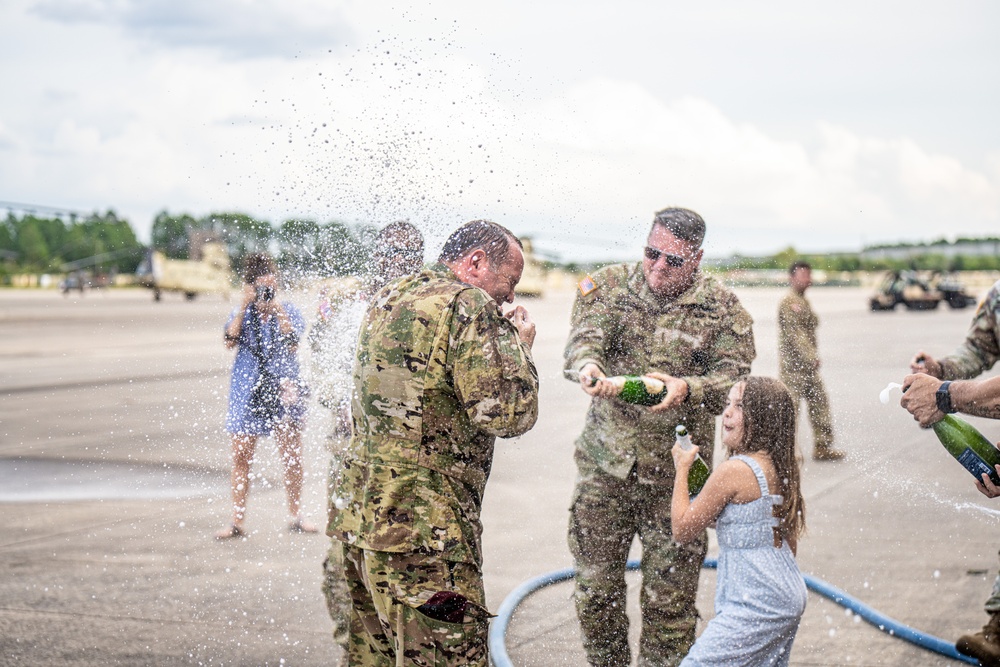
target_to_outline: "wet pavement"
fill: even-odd
[[[248,514],[249,538],[217,543],[211,534],[227,521],[228,444],[222,429],[231,354],[223,349],[220,330],[232,305],[218,298],[153,300],[148,292],[127,290],[64,296],[56,292],[1,290],[0,295],[0,583],[0,665],[330,665],[337,657],[319,587],[326,538],[287,533],[278,457],[269,441],[261,441]],[[910,355],[920,347],[937,356],[953,349],[964,335],[973,311],[869,313],[863,289],[812,289],[809,294],[821,319],[820,345],[838,438],[851,457],[844,463],[806,463],[803,473],[809,531],[800,544],[799,566],[894,619],[946,639],[980,626],[1000,547],[1000,506],[977,494],[969,476],[895,404],[883,408],[877,395],[888,381],[902,378]],[[524,303],[538,323],[536,358],[542,380],[540,419],[535,429],[519,439],[500,442],[484,505],[486,588],[491,609],[522,581],[572,564],[564,535],[574,476],[572,451],[587,399],[560,371],[572,294],[563,290]],[[813,593],[792,656],[792,665],[958,665],[881,632]],[[507,639],[515,665],[583,665],[569,584],[557,584],[527,599],[515,616]],[[306,438],[305,506],[312,520],[322,522],[327,458],[323,443],[329,420],[321,407],[313,406]],[[781,289],[737,290],[755,319],[758,353],[754,374],[777,373],[775,315]],[[711,617],[714,571],[704,570],[698,605],[703,617]],[[971,419],[993,441],[1000,439],[1000,424]],[[630,612],[636,617],[639,576],[630,577]],[[812,450],[807,427],[799,440],[807,456]],[[311,296],[296,299],[310,313]]]

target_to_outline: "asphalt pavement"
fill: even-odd
[[[218,542],[211,536],[228,518],[228,441],[222,430],[232,356],[222,345],[222,327],[233,304],[216,297],[188,301],[168,294],[158,303],[141,290],[93,291],[65,296],[55,291],[0,289],[0,665],[330,665],[338,658],[319,585],[326,537],[287,533],[280,465],[272,443],[263,440],[255,466],[246,540]],[[813,463],[808,425],[801,427],[808,531],[799,546],[801,570],[842,590],[894,620],[949,641],[986,621],[982,608],[998,565],[1000,506],[977,493],[969,475],[948,456],[930,431],[921,430],[895,402],[882,407],[877,394],[890,381],[899,381],[917,348],[938,356],[955,348],[967,330],[973,310],[870,313],[864,289],[814,287],[808,295],[821,319],[820,348],[839,446],[850,453],[845,463]],[[499,443],[484,508],[485,582],[492,610],[522,581],[573,564],[564,538],[574,477],[573,442],[580,430],[588,399],[560,373],[573,293],[562,289],[523,303],[538,323],[535,355],[542,381],[540,418],[535,428],[523,437]],[[812,594],[791,658],[792,665],[958,665],[879,630],[825,598]],[[585,665],[568,582],[528,597],[513,618],[506,645],[515,665]],[[306,434],[305,512],[316,522],[323,521],[329,416],[314,404]],[[753,374],[776,375],[776,308],[783,289],[749,288],[736,291],[754,318],[758,352]],[[711,618],[715,571],[704,570],[698,608],[705,619]],[[1000,423],[971,419],[992,441],[1000,440]],[[630,613],[636,618],[639,574],[630,580]],[[303,291],[294,298],[310,316],[313,296]]]

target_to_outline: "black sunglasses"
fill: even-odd
[[[680,267],[685,263],[686,259],[681,256],[669,253],[647,246],[644,249],[645,257],[654,263],[662,256],[666,264],[671,267],[676,268]]]

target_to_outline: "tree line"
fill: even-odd
[[[338,221],[322,223],[308,219],[291,218],[276,226],[267,221],[241,213],[226,212],[214,213],[198,218],[188,214],[172,214],[163,210],[154,219],[151,234],[151,247],[174,259],[190,259],[193,240],[217,240],[225,245],[234,270],[238,270],[246,253],[267,251],[274,254],[282,269],[320,276],[346,275],[358,272],[372,248],[377,229],[367,224],[351,225]],[[134,273],[149,248],[139,242],[130,223],[110,210],[81,219],[8,214],[0,223],[0,276],[22,273],[63,273],[85,269],[94,273]]]
[[[190,259],[192,239],[215,239],[225,244],[234,270],[238,270],[246,253],[265,251],[273,253],[282,269],[319,277],[353,274],[361,270],[365,258],[370,255],[377,228],[369,224],[348,224],[337,220],[321,223],[311,219],[291,218],[277,225],[242,213],[220,212],[197,218],[188,214],[171,214],[164,209],[153,220],[150,245],[173,259]],[[130,223],[111,210],[81,218],[42,217],[31,213],[17,216],[10,212],[0,223],[0,277],[18,273],[63,273],[82,269],[97,273],[134,273],[148,249],[139,242]],[[873,246],[870,250],[888,247],[909,249],[908,257],[866,257],[864,253],[803,254],[790,247],[765,257],[733,257],[713,264],[716,269],[786,269],[794,260],[805,259],[816,269],[828,271],[871,271],[917,269],[945,271],[968,270],[1000,270],[1000,254],[981,255],[961,254],[950,256],[939,252],[944,241],[927,244],[900,244],[893,246]],[[958,243],[973,243],[1000,239],[961,239]],[[561,266],[569,270],[586,267],[569,264]]]
[[[947,242],[928,244],[900,244],[892,246],[873,246],[864,250],[869,251],[892,247],[905,250],[901,257],[879,256],[866,256],[866,252],[817,254],[801,253],[790,247],[772,255],[761,257],[748,257],[736,256],[715,264],[719,269],[788,269],[792,262],[802,260],[809,262],[813,269],[831,272],[926,270],[943,272],[960,271],[1000,271],[1000,254],[947,254],[939,251]],[[962,239],[961,242],[996,242],[1000,239],[986,238],[982,239]]]

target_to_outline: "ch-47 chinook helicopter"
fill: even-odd
[[[191,237],[191,259],[185,260],[168,258],[163,252],[150,249],[136,271],[137,280],[140,284],[153,290],[154,300],[160,301],[163,292],[170,291],[183,293],[186,299],[193,300],[198,294],[221,294],[227,298],[233,289],[234,279],[230,266],[228,253],[224,244],[210,238]]]

